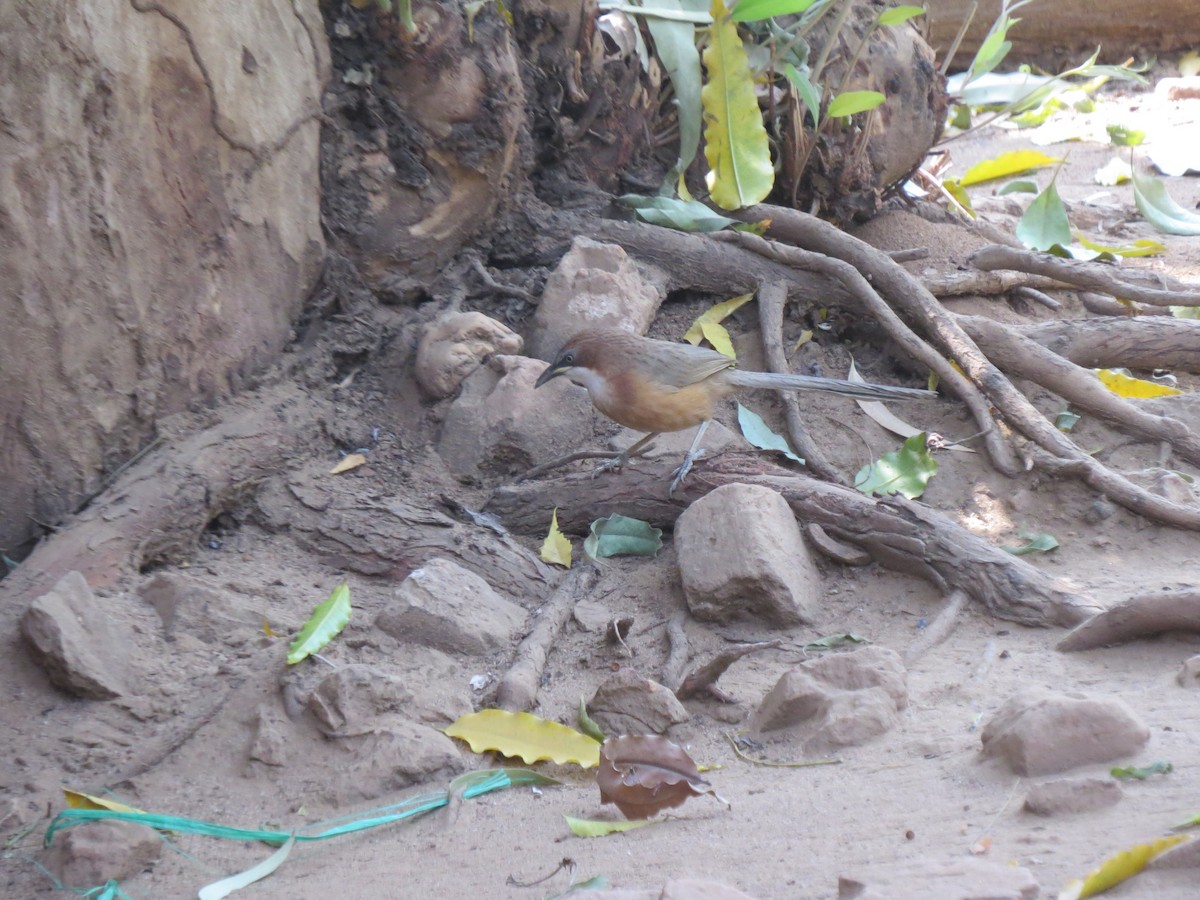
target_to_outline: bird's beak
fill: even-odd
[[[561,366],[556,366],[553,363],[544,370],[535,383],[535,389],[539,388],[554,378],[563,374],[567,371],[569,367]]]

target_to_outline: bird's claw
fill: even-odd
[[[673,497],[674,493],[678,490],[684,479],[691,471],[696,460],[700,459],[706,454],[703,448],[686,454],[680,466],[676,469],[668,490],[668,496]]]
[[[621,468],[628,463],[628,458],[627,454],[623,453],[615,457],[599,464],[592,471],[591,476],[594,480],[600,473],[616,470]]]

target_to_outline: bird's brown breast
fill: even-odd
[[[609,389],[601,396],[593,393],[593,404],[606,416],[622,425],[643,432],[672,432],[692,427],[713,417],[716,402],[731,392],[731,388],[720,379],[708,379],[677,389],[665,389],[645,380],[632,371],[627,371],[608,377]]]

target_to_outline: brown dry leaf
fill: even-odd
[[[355,469],[363,465],[367,462],[366,455],[359,453],[347,454],[334,468],[330,470],[329,474],[341,474]]]
[[[663,737],[655,736],[624,736],[607,739],[600,749],[600,762],[597,778],[602,803],[614,803],[628,819],[649,819],[666,809],[680,805],[691,797],[707,793],[724,802],[708,782],[702,779],[695,763],[684,749]]]

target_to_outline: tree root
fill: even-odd
[[[668,529],[686,506],[720,485],[733,482],[765,485],[783,495],[801,522],[821,524],[833,537],[862,547],[883,566],[927,579],[943,590],[961,589],[1000,618],[1038,626],[1073,626],[1099,610],[1099,605],[1072,585],[1051,578],[1019,557],[1005,553],[938,512],[900,498],[876,501],[854,490],[794,474],[752,455],[729,453],[699,463],[673,499],[665,496],[670,466],[650,466],[595,480],[586,475],[568,475],[551,480],[500,487],[487,506],[517,533],[543,534],[549,509],[559,504],[559,525],[565,532],[584,533],[592,520],[618,511]],[[572,497],[569,509],[561,508],[561,497]]]
[[[780,639],[768,641],[739,644],[719,652],[708,662],[694,670],[684,678],[675,692],[678,699],[682,701],[702,695],[706,695],[722,703],[734,703],[735,699],[717,686],[717,681],[732,664],[749,654],[769,649],[779,649],[784,645]]]
[[[1076,628],[1059,642],[1058,649],[1065,651],[1086,650],[1168,632],[1200,633],[1200,590],[1182,590],[1135,596],[1112,607]]]

